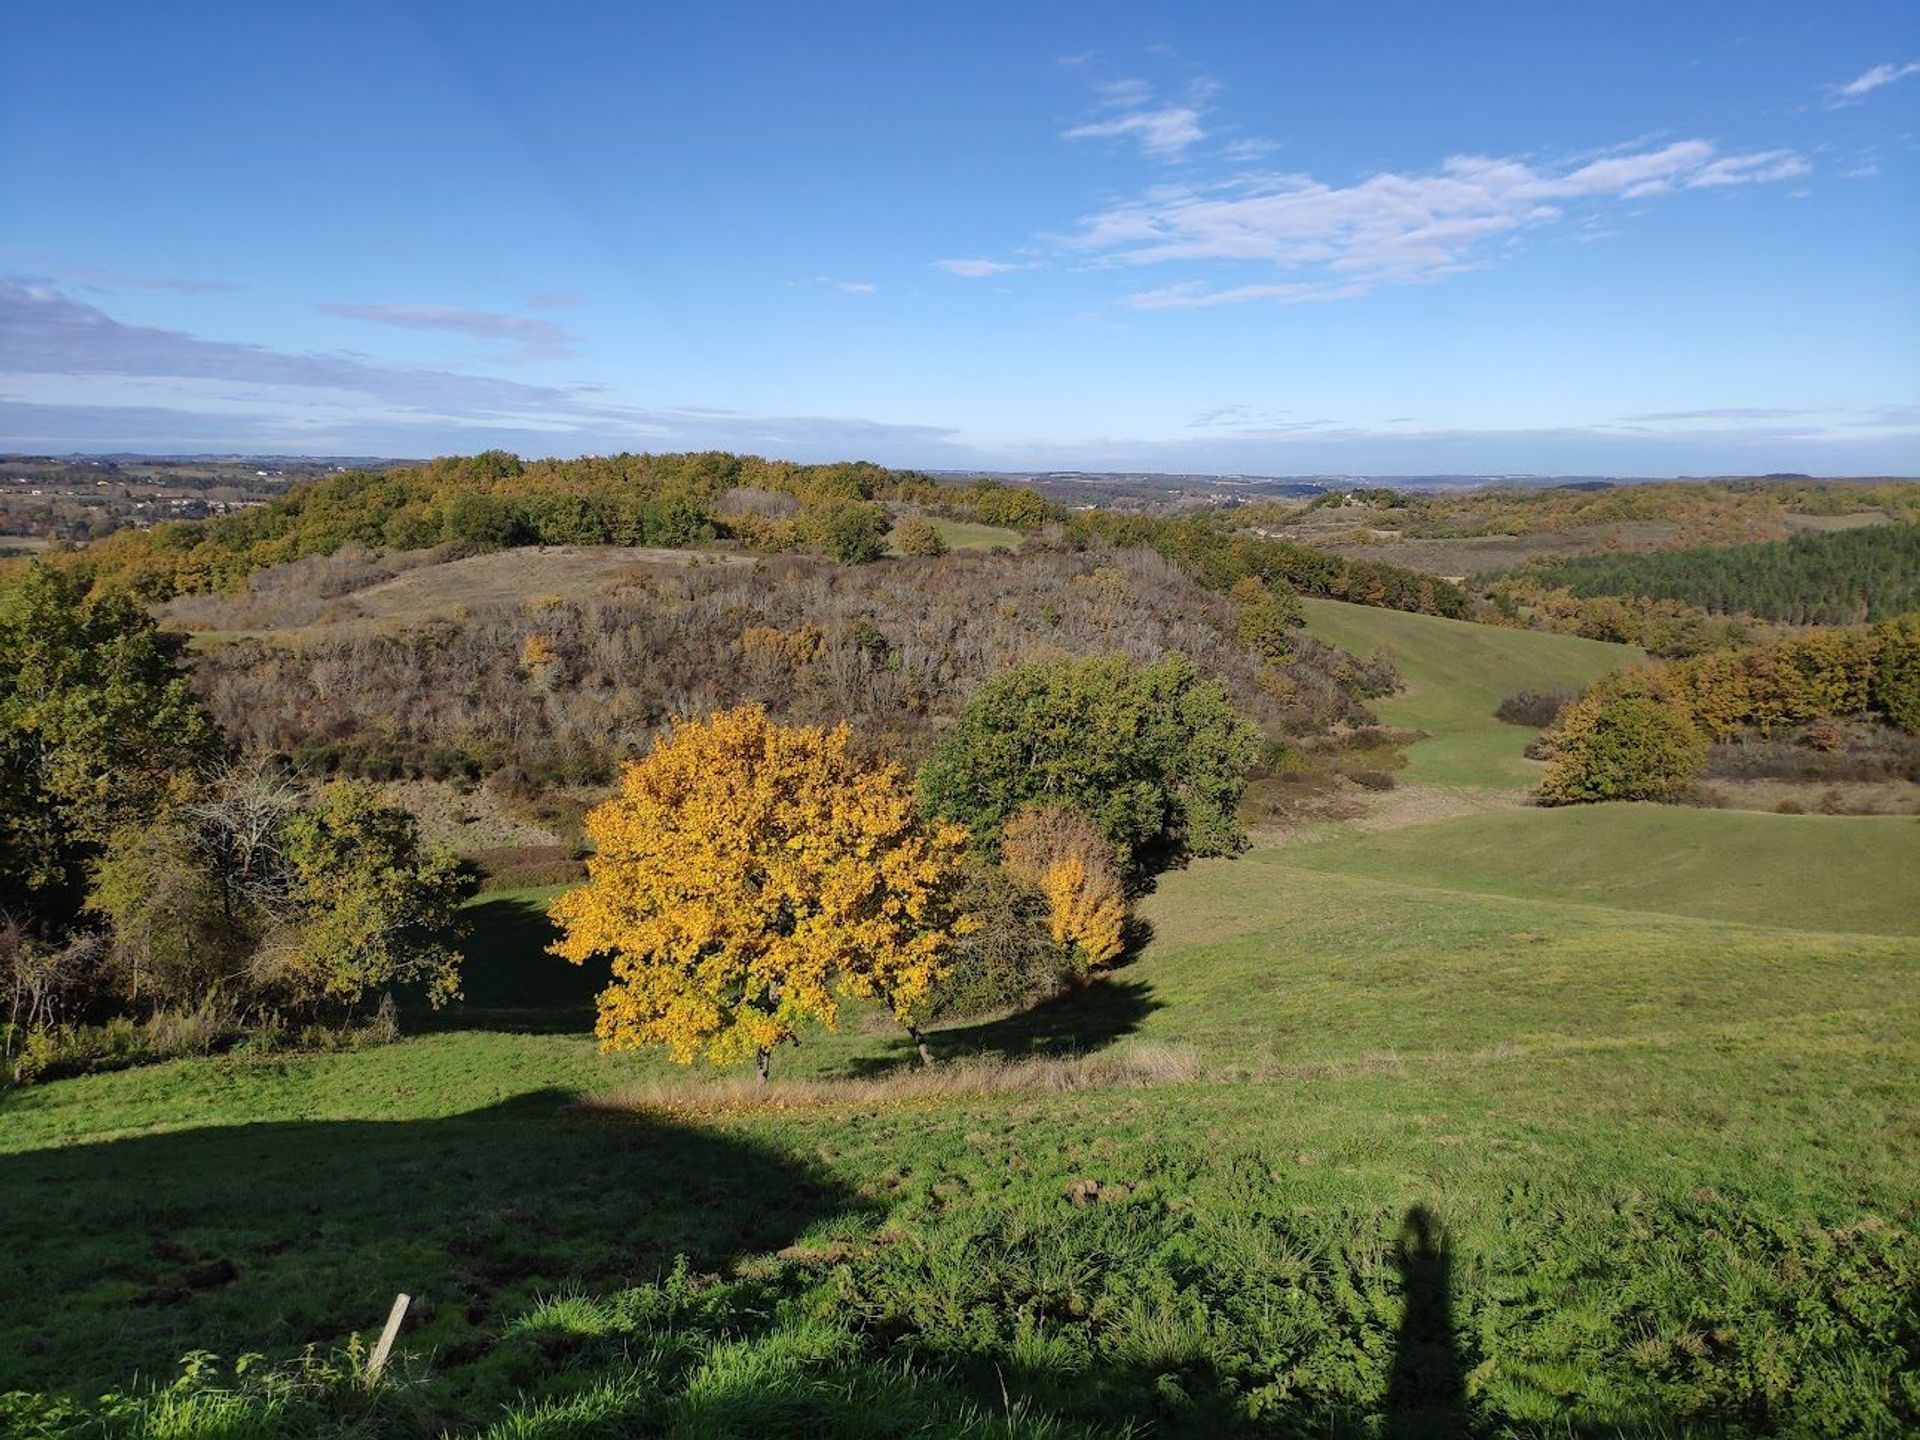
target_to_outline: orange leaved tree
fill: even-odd
[[[1074,948],[1086,968],[1097,968],[1122,954],[1127,910],[1125,891],[1115,860],[1113,846],[1092,821],[1077,811],[1055,804],[1028,805],[1006,825],[1001,842],[1003,866],[1011,873],[1038,887],[1048,899],[1054,941]]]
[[[701,1054],[720,1064],[752,1054],[764,1083],[773,1049],[809,1019],[834,1026],[839,994],[879,998],[908,1030],[927,1064],[933,1059],[919,1028],[933,988],[945,974],[950,939],[964,927],[946,901],[968,838],[962,826],[918,820],[912,786],[897,764],[853,756],[845,724],[831,730],[777,725],[757,706],[745,706],[681,725],[624,774],[622,791],[587,816],[587,831],[596,849],[586,884],[557,898],[550,912],[563,933],[553,952],[577,963],[600,953],[612,957],[613,983],[599,996],[598,1035],[604,1049],[664,1044],[681,1064]]]

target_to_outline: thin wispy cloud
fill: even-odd
[[[1902,64],[1884,63],[1873,66],[1849,82],[1829,87],[1829,105],[1836,107],[1856,103],[1873,92],[1920,73],[1920,60]]]
[[[1332,185],[1301,173],[1240,173],[1209,184],[1163,184],[1087,217],[1062,244],[1106,267],[1145,267],[1169,264],[1265,264],[1283,277],[1221,286],[1188,279],[1128,296],[1124,303],[1139,309],[1185,309],[1254,302],[1291,304],[1354,298],[1383,286],[1431,282],[1493,263],[1495,242],[1578,216],[1586,223],[1597,208],[1683,192],[1773,183],[1811,173],[1811,164],[1796,151],[1781,149],[1725,154],[1705,139],[1688,139],[1556,167],[1521,158],[1454,156],[1425,174],[1381,173],[1350,185]]]
[[[318,309],[330,315],[409,330],[451,333],[479,340],[510,343],[521,347],[512,359],[545,359],[564,354],[576,337],[556,323],[539,318],[432,305],[391,305],[324,303]]]
[[[838,295],[853,297],[871,297],[878,293],[879,287],[876,283],[863,280],[847,280],[825,275],[817,275],[804,282],[789,282],[789,284],[802,284],[822,289]]]
[[[525,302],[528,307],[538,309],[557,309],[574,307],[583,303],[583,297],[576,294],[561,292],[538,292],[527,297]]]
[[[662,448],[722,447],[828,458],[884,453],[901,460],[942,453],[956,435],[949,427],[873,420],[854,416],[761,416],[723,408],[610,404],[598,387],[531,384],[500,377],[385,364],[355,354],[287,351],[124,322],[53,287],[0,278],[0,436],[13,445],[105,445],[116,448],[182,444],[215,448],[236,444],[306,452],[408,455],[502,444],[534,453],[585,452],[638,444]]]
[[[1176,157],[1206,136],[1198,112],[1188,107],[1169,107],[1137,111],[1107,119],[1078,125],[1063,132],[1066,139],[1130,138],[1136,140],[1143,152],[1155,157]]]
[[[1619,418],[1626,422],[1678,422],[1769,421],[1798,418],[1821,412],[1800,408],[1752,407],[1724,407],[1687,410],[1652,412],[1626,415]]]
[[[1211,133],[1203,123],[1202,105],[1219,87],[1205,79],[1192,83],[1187,100],[1179,102],[1161,100],[1148,82],[1133,77],[1095,82],[1095,116],[1061,132],[1067,140],[1121,140],[1133,143],[1144,156],[1160,160],[1177,160]]]
[[[933,261],[934,267],[963,278],[986,278],[1031,267],[1020,263],[999,261],[986,258],[953,258]]]
[[[167,291],[187,295],[197,295],[234,291],[245,288],[235,282],[145,274],[131,274],[97,269],[66,267],[57,272],[64,278],[94,289],[142,289]]]

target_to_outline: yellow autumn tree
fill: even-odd
[[[1077,949],[1088,968],[1097,968],[1121,954],[1127,910],[1124,887],[1110,843],[1093,821],[1079,812],[1055,803],[1025,807],[1005,827],[1002,838],[1002,863],[1009,872],[1040,888],[1049,903],[1052,935],[1057,942]]]
[[[757,706],[745,706],[682,725],[625,771],[621,792],[591,812],[585,825],[596,850],[585,884],[557,898],[550,912],[563,933],[553,952],[578,964],[597,954],[612,958],[613,981],[600,997],[597,1031],[603,1049],[665,1045],[680,1064],[703,1054],[718,1064],[753,1055],[764,1083],[772,1051],[808,1020],[835,1026],[840,994],[878,998],[911,1033],[925,1063],[933,1060],[919,1028],[933,988],[946,973],[950,940],[965,927],[946,902],[968,839],[963,826],[918,820],[912,786],[897,764],[852,755],[849,730],[778,726]]]

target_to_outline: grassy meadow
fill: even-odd
[[[543,955],[545,891],[476,901],[466,1001],[436,1016],[409,1005],[397,1044],[328,1054],[238,1054],[55,1082],[0,1099],[0,1392],[0,1422],[22,1435],[1341,1435],[1896,1435],[1920,1426],[1920,913],[1920,828],[1908,821],[1610,806],[1559,812],[1511,806],[1388,829],[1325,825],[1166,874],[1138,907],[1148,938],[1109,978],[1030,1012],[936,1033],[953,1092],[888,1085],[912,1051],[867,1012],[781,1055],[765,1102],[645,1055],[599,1055],[590,1035],[595,977]],[[1379,708],[1391,722],[1428,731],[1401,779],[1511,791],[1527,784],[1526,733],[1489,718],[1504,693],[1581,684],[1631,652],[1577,640],[1312,603],[1312,629],[1337,644],[1394,650],[1411,688]],[[418,1297],[388,1379],[368,1384],[360,1358],[396,1290]],[[1003,1065],[1002,1088],[970,1093],[957,1077]],[[182,1356],[217,1355],[174,1383]]]
[[[1492,718],[1500,699],[1519,691],[1578,690],[1612,670],[1642,658],[1632,647],[1537,631],[1513,630],[1309,597],[1303,600],[1310,635],[1358,655],[1384,654],[1392,658],[1404,682],[1401,692],[1372,704],[1383,722],[1428,733],[1429,739],[1411,748],[1404,778],[1441,784],[1506,788],[1531,784],[1539,770],[1521,754],[1532,733]]]
[[[1020,532],[1009,528],[930,515],[928,519],[950,550],[1017,550],[1022,538]],[[890,553],[899,554],[897,548],[890,547]]]

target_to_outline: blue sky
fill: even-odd
[[[423,455],[503,445],[531,455],[718,446],[807,459],[864,457],[904,465],[1302,473],[1920,473],[1920,5],[1544,5],[177,5],[14,3],[0,18],[0,447]]]

